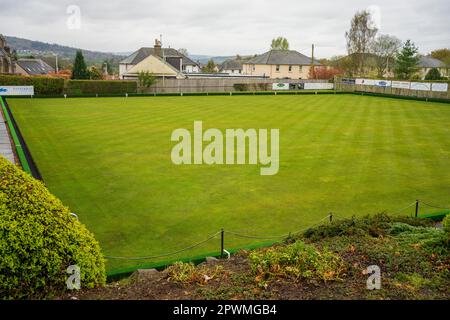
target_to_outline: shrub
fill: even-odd
[[[233,87],[235,91],[247,91],[248,89],[248,85],[243,83],[237,83],[233,84]]]
[[[34,86],[35,94],[48,95],[53,95],[62,94],[64,89],[64,79],[59,78],[55,78],[44,76],[30,76],[8,75],[0,75],[0,85],[21,86]]]
[[[137,93],[137,81],[124,81],[114,80],[110,81],[100,80],[67,80],[66,93],[70,95],[95,94],[114,94]]]
[[[425,76],[425,80],[442,80],[442,77],[438,69],[436,68],[431,68],[427,73]]]
[[[292,276],[296,278],[300,278],[327,280],[334,280],[338,279],[345,269],[344,261],[337,255],[325,248],[321,252],[312,245],[306,244],[301,240],[289,245],[270,248],[252,252],[249,256],[253,272],[258,275],[258,279],[267,279],[273,276],[281,275],[282,276]]]
[[[367,216],[359,218],[354,218],[338,220],[333,221],[333,223],[311,228],[305,231],[303,235],[307,238],[316,241],[324,238],[340,236],[361,236],[366,235],[376,237],[386,235],[389,231],[393,222],[399,222],[406,223],[413,226],[429,226],[433,223],[428,219],[420,219],[408,217],[393,217],[383,213],[382,213],[371,216]]]
[[[446,232],[449,237],[450,237],[450,214],[447,214],[445,218],[443,219],[442,223],[444,231]]]
[[[0,159],[0,297],[7,298],[28,298],[45,297],[62,292],[65,288],[68,275],[66,271],[68,266],[75,265],[80,266],[81,276],[81,287],[89,287],[104,284],[105,280],[105,268],[99,245],[92,234],[77,219],[70,215],[69,209],[47,190],[43,183],[32,178],[2,157]]]
[[[176,262],[167,268],[168,279],[171,281],[186,284],[191,283],[195,283],[204,284],[209,281],[217,277],[223,273],[223,267],[219,265],[214,266],[212,269],[209,269],[204,265],[197,267],[191,262],[187,263],[183,262]]]

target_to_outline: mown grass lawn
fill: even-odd
[[[70,207],[97,237],[105,255],[132,257],[163,254],[205,239],[222,228],[254,235],[280,235],[310,226],[331,212],[341,216],[363,215],[385,211],[393,213],[419,199],[443,206],[450,206],[450,105],[445,104],[353,95],[313,95],[279,96],[234,96],[51,99],[7,99],[10,106],[47,186]],[[276,176],[261,176],[259,165],[192,165],[176,166],[171,162],[170,153],[175,143],[170,140],[172,130],[179,128],[192,129],[194,120],[202,120],[204,129],[251,128],[280,128],[280,169]],[[220,250],[219,238],[198,248],[163,260],[196,255]],[[226,235],[225,247],[230,248],[257,243],[264,240],[239,238]],[[153,262],[159,259],[140,261],[108,260],[108,270]],[[413,214],[412,207],[397,214]],[[424,214],[433,209],[420,208]]]

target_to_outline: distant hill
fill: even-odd
[[[55,67],[55,60],[54,55],[57,54],[59,61],[58,66],[64,69],[69,67],[73,61],[77,50],[81,50],[77,48],[56,44],[52,44],[44,42],[25,39],[12,36],[5,36],[8,46],[15,50],[19,57],[30,56],[43,59],[53,67]],[[114,72],[118,72],[118,63],[126,56],[113,53],[88,50],[81,49],[88,65],[95,65],[101,68],[104,62],[107,61],[109,66]]]
[[[207,64],[207,63],[211,58],[217,64],[221,64],[225,61],[231,59],[236,59],[236,56],[218,56],[198,55],[189,55],[190,58],[195,61],[199,61],[202,64]],[[242,60],[246,60],[250,58],[254,56],[241,56]]]

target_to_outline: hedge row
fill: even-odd
[[[9,86],[34,86],[35,94],[50,95],[62,94],[64,89],[64,79],[47,77],[45,76],[33,76],[7,75],[0,75],[0,85]]]
[[[75,265],[80,268],[81,287],[95,287],[105,283],[105,267],[99,244],[85,226],[72,216],[68,208],[63,205],[59,199],[52,195],[42,183],[24,172],[0,155],[0,299],[43,298],[63,292],[66,288],[66,281],[69,276],[66,271],[69,266]]]
[[[65,92],[70,95],[97,94],[114,94],[137,93],[137,81],[122,81],[90,80],[67,80]]]
[[[33,76],[11,75],[0,75],[0,85],[11,86],[34,86],[35,95],[61,95],[64,93],[71,95],[120,94],[130,93],[137,93],[137,81],[121,81],[117,80],[113,81],[101,80],[65,80],[61,78],[55,78],[44,76]]]

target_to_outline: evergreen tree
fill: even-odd
[[[442,80],[442,77],[438,69],[436,68],[431,68],[427,73],[425,77],[425,80]]]
[[[81,50],[78,50],[76,53],[75,59],[72,71],[72,79],[89,79],[89,73]]]
[[[410,79],[418,70],[418,64],[420,59],[418,53],[418,48],[408,39],[403,46],[403,47],[396,57],[396,65],[394,71],[395,75],[400,79]]]

